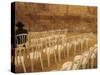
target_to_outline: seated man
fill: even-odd
[[[20,22],[19,21],[16,25],[17,27],[16,31],[16,35],[23,34],[25,33],[26,34],[28,33],[27,30],[23,28],[24,26],[24,24]],[[26,43],[27,39],[27,37],[25,34],[24,38],[20,36],[17,36],[17,40],[15,40],[19,43],[18,44]],[[23,42],[19,42],[23,40],[24,40]]]

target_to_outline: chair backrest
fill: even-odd
[[[93,52],[92,50],[91,59],[92,59],[96,58],[97,50],[97,48],[94,48]]]
[[[97,52],[97,46],[95,45],[89,49],[90,54],[91,52],[90,58],[94,58],[96,56]]]
[[[94,54],[93,52],[90,59],[94,59],[96,56],[95,52]]]
[[[62,66],[61,69],[62,70],[70,70],[72,65],[72,62],[70,61],[65,62]]]
[[[81,64],[83,65],[87,64],[88,61],[90,57],[90,52],[89,51],[85,51],[82,55],[82,60]]]
[[[79,69],[79,68],[81,64],[82,56],[81,55],[77,55],[77,57],[76,55],[73,61],[72,69],[75,69],[73,70],[78,69]]]
[[[25,45],[25,44],[27,40],[27,34],[25,33],[21,34],[17,34],[16,37],[16,44],[17,46],[21,46]]]

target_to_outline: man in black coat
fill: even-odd
[[[16,35],[25,33],[28,34],[27,30],[23,28],[24,26],[25,25],[21,22],[19,22],[15,25],[17,26]],[[21,44],[23,43],[19,43],[21,42],[18,40],[22,40],[18,37],[17,36],[18,42],[18,44]],[[23,42],[24,44],[27,40],[27,36],[25,36],[25,41]]]

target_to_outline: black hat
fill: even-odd
[[[18,22],[16,25],[18,28],[23,27],[24,27],[24,24],[22,22]]]

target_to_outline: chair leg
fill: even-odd
[[[94,59],[91,59],[91,68],[94,68]]]
[[[58,51],[59,63],[61,60],[61,54],[59,49]]]
[[[84,65],[82,65],[82,69],[86,69],[86,64]]]
[[[24,60],[22,56],[21,58],[21,62],[24,72],[27,72],[26,69],[24,62]]]
[[[56,52],[54,50],[54,55],[55,63],[57,64]]]
[[[50,67],[50,57],[49,52],[47,55],[48,67]]]
[[[41,54],[40,55],[40,60],[42,71],[44,70],[43,62]]]

